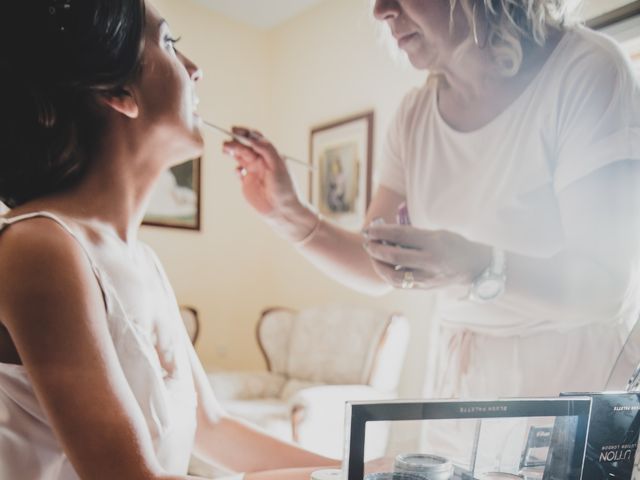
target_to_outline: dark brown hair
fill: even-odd
[[[107,92],[116,93],[138,73],[143,46],[145,17],[144,0],[16,0],[4,2],[2,8],[8,47],[0,58],[0,201],[14,207],[39,196],[69,188],[80,178],[90,162],[92,150],[101,131],[101,117],[96,106],[96,95]]]

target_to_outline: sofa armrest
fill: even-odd
[[[279,397],[285,383],[285,378],[281,375],[265,371],[256,371],[252,372],[242,371],[236,372],[216,372],[208,373],[208,378],[211,385],[217,398],[222,401],[229,400],[244,400]]]
[[[308,406],[323,405],[327,403],[338,403],[344,407],[345,402],[350,401],[378,400],[395,398],[394,394],[378,390],[368,385],[355,384],[353,385],[316,385],[301,389],[290,396],[288,400],[289,404],[293,406]]]

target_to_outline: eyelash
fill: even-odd
[[[176,49],[175,46],[181,39],[181,37],[173,38],[169,36],[166,36],[165,38],[165,42],[171,44],[172,49],[174,50]]]

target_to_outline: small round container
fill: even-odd
[[[373,473],[365,475],[364,480],[430,480],[425,477],[421,475],[415,473],[411,473],[399,472],[395,471],[393,472],[383,472]]]
[[[522,480],[524,477],[521,475],[514,474],[502,472],[487,472],[479,477],[482,480]]]
[[[453,465],[447,458],[436,455],[416,453],[410,454],[401,454],[396,457],[394,465],[394,471],[399,472],[417,474],[428,480],[449,480],[452,474]]]
[[[341,480],[342,476],[342,471],[339,469],[319,469],[321,470],[316,470],[311,473],[310,478],[312,480]]]

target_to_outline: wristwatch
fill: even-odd
[[[491,301],[496,299],[505,291],[506,275],[506,254],[501,250],[493,247],[491,261],[489,266],[479,275],[473,281],[469,293],[469,299],[474,301],[485,302]]]

